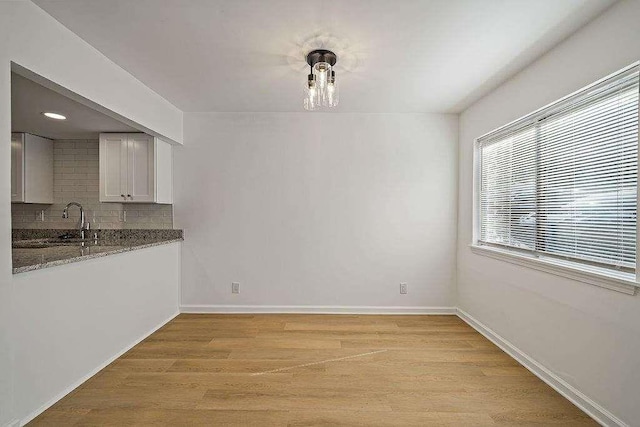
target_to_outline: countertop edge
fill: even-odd
[[[56,266],[79,262],[83,261],[107,256],[122,253],[143,249],[151,247],[184,241],[184,238],[177,238],[169,240],[159,241],[115,249],[110,251],[93,254],[46,262],[44,263],[12,268],[12,274],[18,274],[43,269]]]

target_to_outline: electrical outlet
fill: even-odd
[[[236,282],[233,282],[232,285],[231,289],[232,293],[237,294],[239,294],[240,289],[240,283]]]
[[[408,290],[407,283],[400,283],[400,294],[407,294],[408,292]]]

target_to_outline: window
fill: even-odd
[[[489,247],[542,260],[558,261],[575,268],[586,268],[635,280],[636,262],[636,225],[637,203],[639,66],[637,64],[477,140],[477,150],[479,170],[477,246]]]

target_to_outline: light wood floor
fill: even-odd
[[[341,425],[382,426],[429,426],[546,425],[579,426],[596,424],[576,407],[455,316],[219,315],[190,315],[182,314],[146,339],[34,420],[30,425],[57,426],[111,425],[278,426]]]

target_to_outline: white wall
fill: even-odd
[[[16,416],[24,422],[67,392],[113,357],[178,313],[179,253],[181,243],[173,243],[15,275],[14,281],[14,300],[15,356],[17,361],[15,371],[15,386]]]
[[[185,230],[182,303],[188,305],[330,306],[435,307],[454,307],[454,293],[456,201],[457,117],[452,115],[407,114],[317,114],[300,113],[228,114],[199,113],[185,115],[185,147],[177,147],[174,154],[175,175],[175,225]],[[233,295],[230,290],[233,280],[241,283],[241,294]],[[409,283],[409,295],[399,295],[399,282]]]
[[[640,297],[627,295],[473,254],[468,247],[472,239],[472,166],[474,138],[513,120],[640,59],[640,0],[622,0],[601,16],[464,112],[460,117],[458,260],[458,305],[575,387],[630,425],[640,424],[640,358]]]
[[[22,360],[14,358],[14,343],[12,339],[12,328],[17,321],[14,315],[14,278],[11,273],[10,186],[10,146],[9,141],[11,129],[10,110],[10,60],[15,62],[113,111],[178,142],[182,142],[182,113],[177,109],[120,68],[29,1],[0,1],[0,134],[7,144],[0,144],[0,427],[10,422],[18,415],[14,408],[20,401],[14,397],[14,373],[22,369]]]

